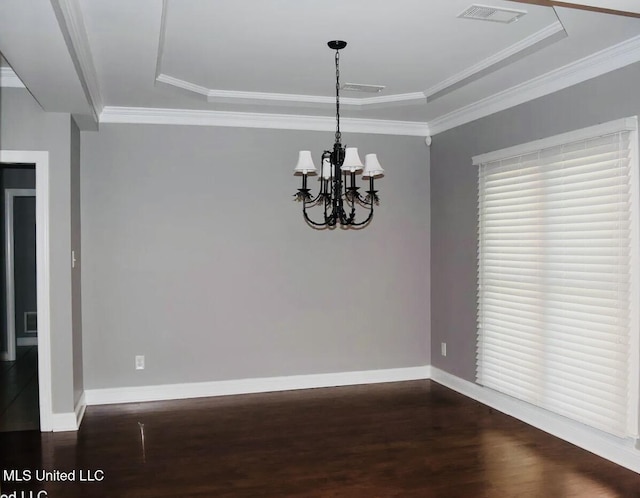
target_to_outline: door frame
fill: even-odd
[[[40,431],[45,432],[53,431],[52,393],[51,329],[50,276],[50,231],[49,190],[49,153],[45,151],[34,151],[0,150],[0,163],[18,165],[36,165],[36,251],[38,330],[38,376],[40,420]]]
[[[4,224],[5,242],[5,280],[6,322],[7,348],[6,354],[0,353],[3,361],[16,361],[16,336],[15,309],[15,299],[14,232],[14,199],[17,197],[35,197],[37,203],[36,189],[4,188],[5,200]]]

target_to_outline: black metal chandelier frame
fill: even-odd
[[[328,47],[335,51],[336,85],[336,125],[335,138],[332,150],[325,150],[321,155],[320,190],[314,198],[307,184],[307,176],[315,172],[302,171],[302,186],[294,196],[299,201],[303,203],[303,215],[306,222],[315,227],[333,228],[339,225],[345,228],[355,227],[361,227],[368,224],[372,219],[375,205],[379,205],[379,198],[377,192],[374,188],[374,176],[380,176],[382,169],[373,174],[369,174],[369,189],[364,196],[359,192],[360,188],[356,184],[356,175],[360,172],[352,170],[348,171],[341,169],[345,161],[346,146],[342,146],[342,137],[340,127],[340,50],[346,47],[347,42],[339,40],[328,41]],[[312,219],[307,212],[308,207],[324,206],[324,220],[319,222]],[[368,209],[367,217],[361,221],[356,221],[356,209],[358,205]]]

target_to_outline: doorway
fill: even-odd
[[[0,255],[4,261],[2,276],[4,281],[2,340],[0,347],[0,431],[39,430],[38,372],[36,274],[36,215],[35,166],[29,165],[21,166],[3,165],[0,169],[0,194],[3,198],[3,242]]]
[[[12,151],[0,150],[0,179],[19,176],[21,181],[30,176],[30,183],[2,182],[0,192],[3,215],[0,219],[13,218],[12,223],[6,225],[4,230],[0,230],[2,262],[0,272],[3,282],[0,286],[1,300],[0,355],[4,354],[7,361],[0,361],[0,431],[15,430],[32,430],[51,431],[53,427],[51,388],[51,371],[49,265],[49,154],[43,151]],[[12,330],[12,343],[15,350],[15,359],[10,360],[8,330]],[[35,300],[33,294],[33,281],[36,287]],[[13,256],[13,261],[6,259],[5,255]],[[32,266],[35,257],[35,272]]]

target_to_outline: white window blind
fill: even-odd
[[[479,164],[479,243],[477,381],[483,385],[618,436],[636,436],[638,431],[638,373],[637,216],[637,121],[631,118],[476,157],[473,164]]]

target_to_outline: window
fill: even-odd
[[[473,162],[479,167],[478,335],[477,358],[477,380],[480,384],[618,436],[636,436],[638,432],[638,244],[638,209],[637,118],[629,118],[475,157]]]

